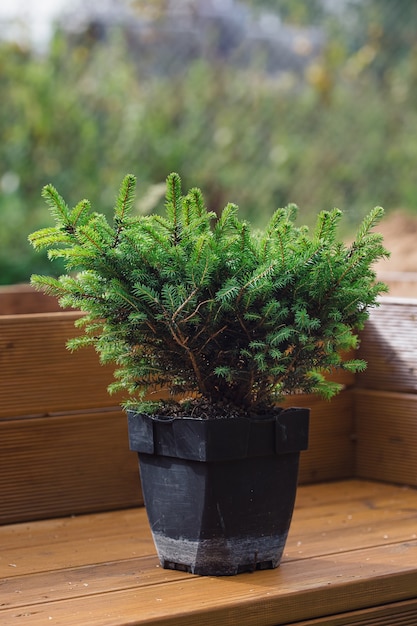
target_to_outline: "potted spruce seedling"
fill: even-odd
[[[380,235],[370,231],[383,214],[377,207],[365,218],[351,246],[338,241],[337,232],[341,211],[320,212],[314,231],[295,225],[296,206],[277,210],[263,232],[254,232],[246,221],[239,220],[237,206],[229,203],[219,217],[205,208],[201,192],[196,187],[183,196],[178,174],[168,176],[165,215],[133,215],[135,178],[129,174],[122,183],[111,224],[84,199],[71,210],[50,184],[42,191],[57,224],[33,233],[29,239],[36,249],[49,248],[49,258],[63,257],[68,273],[57,279],[46,276],[32,276],[32,284],[60,298],[60,305],[84,311],[78,322],[85,332],[69,342],[70,349],[93,344],[103,363],[116,363],[115,381],[109,391],[126,389],[130,446],[138,452],[145,504],[161,565],[200,574],[220,575],[278,566],[290,524],[296,492],[299,452],[307,447],[309,411],[303,408],[279,409],[279,400],[288,394],[317,392],[330,399],[341,387],[325,377],[336,367],[355,372],[366,366],[361,360],[343,360],[341,355],[357,346],[357,334],[385,286],[375,280],[372,263],[387,254]]]

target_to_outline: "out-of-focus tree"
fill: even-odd
[[[413,0],[402,0],[398,2],[391,0],[353,0],[350,9],[350,15],[356,18],[351,23],[349,30],[352,48],[359,50],[367,45],[373,48],[374,52],[373,67],[381,79],[397,64],[409,58],[410,52],[416,49],[417,3]]]
[[[369,1],[346,3],[342,18],[333,13],[314,21],[325,35],[325,45],[320,55],[306,57],[300,45],[301,63],[291,65],[274,52],[269,67],[260,54],[253,63],[238,59],[226,47],[231,62],[200,45],[200,56],[175,58],[171,45],[159,46],[160,38],[167,40],[167,1],[140,0],[139,24],[127,31],[122,25],[106,30],[97,19],[75,37],[58,28],[50,48],[43,57],[10,43],[0,43],[0,217],[0,283],[26,281],[32,272],[44,273],[46,261],[33,256],[26,240],[28,233],[48,224],[48,213],[39,195],[43,185],[51,181],[71,204],[86,196],[101,213],[111,211],[114,191],[127,171],[136,174],[139,182],[137,211],[148,211],[162,202],[161,185],[169,171],[179,171],[186,188],[197,183],[202,189],[210,209],[219,210],[228,200],[240,205],[242,214],[261,226],[276,208],[293,201],[301,206],[302,221],[307,223],[315,212],[339,206],[355,224],[369,208],[379,203],[388,209],[401,206],[417,211],[417,195],[413,174],[417,153],[414,132],[417,122],[415,99],[416,56],[406,45],[381,74],[377,67],[383,62],[369,11],[383,5],[388,13],[390,2]],[[274,1],[274,8],[281,6],[281,20],[291,21],[293,32],[310,32],[300,26],[311,19],[297,12],[308,6],[311,11],[316,2]],[[151,47],[134,45],[135,28],[140,28],[161,53],[157,60],[146,55]],[[244,25],[250,41],[259,33],[259,22]],[[260,2],[247,0],[247,5],[260,8]],[[193,22],[187,18],[184,27],[194,29]],[[391,3],[399,9],[409,0]],[[379,89],[380,79],[383,75],[384,92]],[[252,19],[242,12],[241,19]]]
[[[320,23],[328,17],[328,12],[322,0],[243,0],[243,3],[256,11],[267,10],[278,14],[283,20],[293,24],[308,26]]]

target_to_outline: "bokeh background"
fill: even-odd
[[[161,0],[30,0],[11,0],[0,11],[0,284],[27,282],[32,272],[52,271],[46,258],[31,250],[26,235],[51,222],[40,193],[44,184],[52,182],[71,206],[86,196],[97,211],[110,213],[121,180],[128,171],[138,176],[137,212],[149,212],[163,205],[164,180],[170,171],[179,171],[185,187],[201,186],[208,206],[218,212],[229,200],[238,204],[242,215],[262,227],[275,209],[292,201],[300,206],[299,220],[311,224],[317,212],[337,206],[343,210],[346,237],[370,208],[380,204],[387,210],[386,235],[399,228],[398,239],[409,236],[408,271],[415,270],[417,191],[415,176],[417,160],[417,3],[413,0]]]

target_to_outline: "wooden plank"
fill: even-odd
[[[142,503],[136,454],[128,450],[126,415],[119,409],[110,410],[40,418],[7,420],[0,421],[0,523],[11,522],[71,514],[91,512],[138,505]]]
[[[161,626],[180,623],[190,626],[197,626],[203,618],[206,625],[239,623],[243,626],[259,626],[286,624],[308,618],[366,608],[382,603],[406,600],[415,596],[417,543],[398,544],[352,552],[336,553],[330,556],[285,563],[277,570],[243,575],[227,579],[201,578],[175,572],[160,571],[161,576],[155,576],[156,560],[128,561],[116,571],[111,565],[82,571],[66,570],[66,576],[61,575],[35,580],[31,577],[16,577],[5,582],[2,588],[3,609],[0,613],[3,625],[13,624],[17,617],[25,617],[26,624],[47,624],[51,619],[62,625],[73,624],[75,619],[86,626],[93,624],[157,624]]]
[[[297,496],[296,507],[285,554],[285,561],[305,559],[338,553],[342,550],[352,551],[417,539],[416,517],[417,493],[415,489],[404,489],[392,486],[364,481],[344,481],[340,482],[300,487]],[[3,547],[1,552],[0,577],[11,577],[32,574],[43,570],[41,564],[49,553],[48,571],[58,571],[67,568],[82,568],[94,564],[154,556],[155,552],[146,516],[143,507],[92,515],[87,515],[0,526],[0,543]],[[16,567],[9,568],[9,563],[13,563]]]
[[[125,572],[120,571],[115,581],[105,567],[99,568],[102,584],[94,578],[94,571],[74,572],[68,571],[66,576],[36,582],[26,601],[25,586],[20,587],[20,579],[14,579],[10,589],[14,607],[9,605],[9,589],[3,589],[2,602],[5,607],[0,613],[3,626],[9,626],[24,617],[27,624],[43,626],[52,620],[62,626],[78,623],[84,626],[113,624],[153,624],[157,626],[166,626],[180,623],[186,626],[198,626],[203,618],[205,626],[236,624],[243,626],[278,626],[302,620],[308,616],[317,617],[350,611],[352,607],[367,608],[376,602],[390,602],[406,599],[416,593],[415,559],[417,554],[417,545],[402,547],[402,560],[394,565],[392,549],[370,549],[356,554],[357,561],[345,554],[325,559],[315,559],[284,564],[276,571],[244,574],[232,579],[190,578],[183,574],[163,572],[163,577],[150,578],[155,563],[125,563]],[[58,591],[59,599],[54,599]]]
[[[205,578],[160,569],[154,555],[150,555],[149,531],[135,543],[135,523],[145,515],[143,509],[32,523],[0,528],[0,542],[4,547],[10,538],[11,544],[0,560],[1,581],[0,622],[5,626],[16,623],[17,619],[36,626],[46,623],[96,625],[152,624],[162,626],[181,623],[185,626],[228,624],[247,626],[266,626],[290,624],[316,619],[316,624],[339,624],[328,620],[328,616],[369,609],[384,605],[415,600],[417,596],[417,538],[410,538],[411,516],[417,514],[417,491],[367,482],[347,481],[338,483],[300,487],[291,531],[284,561],[279,569],[227,578]],[[320,520],[325,523],[333,515],[335,532],[332,538],[323,537],[320,550],[316,534]],[[378,511],[392,531],[395,525],[395,538],[381,538],[380,529],[370,530],[378,521]],[[348,532],[346,524],[350,517],[357,518],[356,531]],[[117,543],[114,538],[120,538],[120,553],[116,556]],[[314,520],[314,532],[310,534],[310,519]],[[359,543],[352,542],[353,536],[360,536]],[[305,549],[300,555],[300,540]]]
[[[355,408],[357,423],[357,445],[356,472],[357,476],[401,484],[417,486],[417,395],[369,390],[362,389],[355,393]]]
[[[59,305],[58,301],[55,297],[46,295],[42,292],[35,290],[30,284],[20,284],[16,285],[0,286],[0,315],[12,315],[30,313],[52,312],[62,310]]]
[[[358,611],[350,612],[343,615],[326,617],[289,624],[286,626],[415,626],[417,623],[417,600],[409,600],[411,601],[400,602]]]
[[[27,415],[46,415],[50,413],[113,406],[122,400],[122,395],[110,397],[107,391],[107,386],[113,379],[113,367],[100,365],[98,357],[93,348],[86,348],[71,354],[65,347],[66,341],[71,337],[77,336],[80,331],[74,328],[74,322],[81,314],[74,312],[65,312],[13,316],[0,315],[0,418]]]
[[[383,298],[378,308],[372,310],[368,321],[361,335],[361,345],[359,351],[359,357],[365,359],[368,364],[366,371],[356,376],[356,384],[360,387],[409,393],[417,393],[417,299]]]
[[[133,559],[155,559],[155,550],[144,507],[85,515],[59,518],[25,523],[0,526],[0,543],[2,547],[0,565],[0,579],[10,579],[16,576],[47,575],[54,571],[57,576],[60,571],[73,570],[82,570],[87,567],[129,561]]]
[[[5,608],[12,607],[16,609],[30,605],[39,605],[44,604],[46,599],[50,602],[56,602],[78,598],[84,598],[94,594],[106,594],[109,590],[113,592],[125,590],[130,587],[142,587],[183,580],[187,580],[188,575],[180,572],[166,572],[162,574],[156,562],[156,557],[152,555],[147,557],[133,557],[127,560],[106,561],[80,567],[67,567],[54,571],[53,586],[51,586],[51,572],[38,572],[32,575],[14,576],[3,580],[1,585],[2,597],[1,606]],[[17,561],[15,569],[19,568]]]
[[[289,396],[283,405],[309,407],[311,411],[309,449],[301,454],[299,480],[300,484],[353,477],[355,468],[355,446],[353,438],[354,432],[353,401],[352,391],[348,389],[332,399],[330,402],[312,395],[301,395]]]

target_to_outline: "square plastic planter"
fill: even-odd
[[[277,567],[281,560],[292,516],[296,493],[300,451],[308,447],[309,408],[290,408],[263,419],[231,418],[225,419],[165,418],[128,412],[130,448],[139,454],[140,472],[146,509],[161,565],[165,568],[178,569],[201,575],[231,575],[243,572]]]

